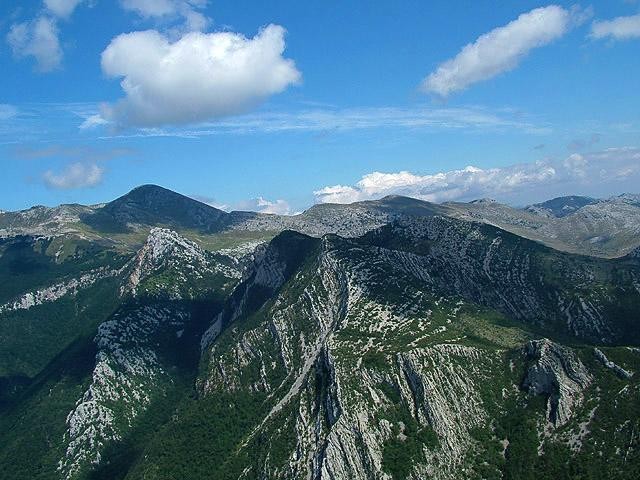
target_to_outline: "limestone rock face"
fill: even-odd
[[[180,298],[181,286],[191,281],[201,280],[205,275],[221,275],[231,279],[239,279],[242,274],[243,264],[236,256],[207,252],[195,243],[183,237],[176,232],[165,228],[153,228],[150,232],[145,243],[130,263],[128,279],[122,290],[123,294],[137,295],[139,284],[152,274],[161,270],[171,270],[175,273],[172,277],[169,287],[174,297]]]
[[[143,307],[129,312],[116,314],[112,319],[102,324],[95,339],[98,351],[90,385],[67,417],[67,430],[63,440],[66,447],[64,457],[60,460],[58,469],[64,479],[75,478],[78,473],[89,465],[100,463],[102,453],[109,444],[121,440],[130,428],[137,417],[143,414],[153,399],[164,392],[172,381],[162,364],[156,351],[157,343],[154,339],[168,333],[173,335],[184,328],[189,318],[188,311],[165,308]]]
[[[524,351],[526,358],[532,362],[528,370],[522,386],[532,394],[537,395],[548,395],[547,412],[548,420],[556,426],[562,426],[570,419],[576,407],[580,405],[583,399],[583,391],[592,383],[592,377],[586,368],[571,349],[552,342],[546,339],[531,341],[525,346]]]
[[[220,315],[211,329],[226,336],[217,341],[209,335],[203,345],[207,359],[207,373],[200,384],[202,395],[213,399],[219,394],[266,395],[267,413],[259,418],[240,451],[253,451],[259,439],[279,437],[283,424],[296,433],[284,464],[248,466],[247,477],[259,472],[269,478],[306,478],[337,479],[358,478],[389,479],[388,450],[393,442],[416,441],[416,458],[408,470],[411,478],[457,479],[465,454],[475,446],[471,431],[490,421],[480,390],[493,371],[504,368],[501,355],[481,348],[458,344],[446,333],[465,302],[452,302],[423,293],[400,268],[389,273],[389,259],[380,255],[376,261],[364,261],[360,245],[350,243],[347,252],[342,239],[326,236],[319,244],[313,241],[315,255],[301,264],[309,266],[288,277],[291,259],[282,254],[291,248],[267,251],[257,261],[254,271],[237,289],[232,311]],[[260,286],[273,289],[272,299],[258,317],[264,320],[248,328],[243,326]],[[294,296],[287,285],[296,285]]]
[[[599,361],[607,368],[611,370],[615,373],[620,377],[624,379],[629,379],[633,376],[633,372],[627,370],[613,362],[609,360],[605,354],[598,348],[594,348],[594,354]]]

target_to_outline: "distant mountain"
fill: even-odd
[[[165,225],[172,228],[187,229],[194,229],[211,233],[221,230],[225,224],[227,213],[215,208],[164,188],[153,185],[144,185],[80,218],[82,221],[98,230],[105,229],[125,230],[134,226]]]
[[[379,200],[358,202],[350,204],[317,204],[299,215],[289,216],[236,211],[228,213],[158,186],[146,185],[135,189],[110,203],[98,206],[64,205],[55,208],[37,207],[19,212],[10,212],[0,216],[0,236],[25,235],[77,235],[83,238],[121,244],[128,248],[139,245],[155,225],[174,229],[190,237],[205,235],[233,236],[243,232],[248,236],[266,239],[284,230],[290,229],[314,236],[334,233],[347,237],[356,237],[398,219],[439,215],[488,223],[563,251],[603,257],[615,257],[624,255],[640,244],[640,196],[627,194],[604,200],[573,196],[561,197],[523,209],[514,208],[489,199],[476,200],[468,203],[452,202],[436,204],[402,196],[389,196]]]
[[[540,210],[518,209],[495,202],[449,203],[442,205],[451,208],[449,215],[459,218],[473,220],[491,224],[525,237],[535,240],[557,249],[569,252],[602,257],[620,257],[640,245],[640,203],[635,195],[623,195],[585,205],[569,214],[558,217],[545,210],[542,215]]]
[[[559,218],[561,218],[574,213],[580,209],[588,205],[592,205],[598,203],[600,200],[591,197],[577,196],[564,196],[526,207],[526,210],[537,214],[550,215]]]

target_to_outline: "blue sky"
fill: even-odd
[[[225,208],[293,213],[320,201],[348,202],[397,193],[435,201],[490,197],[520,205],[562,194],[612,195],[640,189],[640,3],[628,0],[543,3],[538,2],[448,1],[346,2],[159,0],[35,0],[0,4],[0,63],[2,69],[0,101],[0,209],[15,210],[37,204],[96,203],[110,200],[141,184],[155,183]]]

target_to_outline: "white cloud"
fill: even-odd
[[[251,40],[237,33],[223,32],[206,34],[198,32],[188,33],[173,43],[164,35],[154,30],[130,33],[115,37],[102,55],[102,69],[109,77],[123,77],[121,84],[126,96],[115,104],[102,106],[102,118],[120,125],[143,126],[192,123],[239,113],[256,105],[269,96],[280,92],[299,81],[301,76],[293,61],[283,57],[285,29],[276,25],[268,25]]]
[[[197,10],[206,7],[208,0],[121,0],[122,7],[126,10],[134,12],[145,19],[152,19],[171,22],[177,19],[183,19],[187,31],[203,31],[209,23],[209,19]]]
[[[481,36],[474,42],[467,45],[453,58],[443,63],[423,81],[422,87],[425,91],[444,96],[463,89],[472,84],[492,78],[504,72],[514,69],[518,64],[531,50],[548,44],[564,35],[569,29],[572,23],[572,13],[554,4],[543,8],[537,8],[521,15],[517,19],[502,27],[497,28]],[[583,20],[581,12],[574,12],[579,17],[578,21]]]
[[[557,187],[557,194],[566,194],[568,189],[573,189],[577,187],[597,189],[608,183],[623,180],[640,179],[640,148],[628,147],[620,149],[610,149],[585,155],[573,154],[563,161],[558,162],[548,161],[518,164],[512,166],[483,169],[471,166],[458,170],[445,171],[433,174],[421,175],[404,171],[393,173],[374,172],[363,176],[355,185],[335,185],[322,188],[314,192],[317,201],[321,203],[347,203],[380,198],[390,194],[402,195],[435,202],[459,200],[468,200],[485,197],[502,198],[516,195],[521,199],[531,192],[537,190],[548,190],[552,187]]]
[[[32,21],[12,25],[11,29],[7,35],[7,40],[15,56],[19,58],[31,56],[35,58],[38,71],[47,72],[57,69],[60,65],[62,60],[63,54],[58,37],[58,28],[55,20],[46,16],[41,16]]]
[[[623,17],[619,17],[606,21],[597,21],[592,24],[590,36],[596,39],[610,38],[618,40],[623,40],[636,38],[640,38],[640,14]]]
[[[94,114],[85,118],[85,120],[80,124],[79,128],[82,130],[91,129],[100,126],[108,124],[109,122],[103,118],[100,114]]]
[[[215,198],[200,195],[196,195],[191,197],[196,200],[211,206],[228,212],[233,211],[250,211],[269,214],[288,215],[294,214],[288,202],[282,199],[279,199],[271,201],[261,196],[248,200],[243,200],[232,204],[220,202]]]
[[[121,4],[124,9],[136,12],[138,14],[144,17],[160,17],[176,13],[176,2],[169,0],[121,0]]]
[[[272,111],[242,115],[199,124],[196,128],[188,127],[157,129],[146,129],[139,132],[134,136],[176,136],[194,138],[210,135],[291,132],[315,132],[326,137],[339,131],[396,128],[430,131],[454,130],[469,131],[493,131],[516,130],[531,134],[548,134],[551,130],[548,125],[537,125],[532,123],[520,112],[505,110],[492,111],[476,107],[452,108],[431,108],[423,106],[417,106],[408,108],[392,107],[374,107],[341,109],[325,108],[286,112],[276,112]]]
[[[78,5],[85,0],[44,0],[45,7],[54,15],[61,18],[67,18],[71,15]]]
[[[76,162],[67,165],[62,171],[57,173],[51,170],[44,172],[43,179],[46,185],[52,188],[59,189],[74,189],[95,186],[101,182],[104,174],[104,169],[95,163],[90,163]]]
[[[586,175],[586,170],[588,163],[584,156],[578,153],[572,153],[568,158],[564,160],[563,164],[567,171],[571,173],[577,177],[584,178]]]
[[[268,214],[289,215],[292,213],[291,208],[288,202],[282,199],[278,199],[273,201],[264,198],[260,196],[260,197],[235,204],[232,209],[234,210],[251,211]]]

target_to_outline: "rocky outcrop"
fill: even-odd
[[[524,347],[524,355],[530,363],[522,387],[532,395],[547,395],[547,419],[557,427],[561,426],[568,422],[575,410],[582,402],[584,389],[590,385],[593,379],[589,372],[571,349],[545,339],[531,341]]]
[[[594,354],[597,359],[607,368],[611,370],[622,379],[629,379],[633,376],[633,372],[627,370],[613,362],[609,360],[605,354],[598,348],[594,348]]]
[[[203,351],[208,347],[222,330],[242,315],[246,315],[256,310],[282,287],[291,274],[298,268],[312,246],[318,242],[316,239],[294,232],[285,232],[268,244],[259,244],[252,255],[253,259],[247,266],[243,272],[243,279],[230,296],[223,310],[213,320],[211,326],[202,337],[201,344]]]
[[[172,380],[163,367],[156,351],[157,342],[153,339],[169,331],[175,337],[188,321],[190,315],[185,311],[147,306],[128,312],[117,313],[112,319],[100,325],[98,333],[94,340],[98,348],[91,383],[72,411],[67,416],[67,429],[63,441],[66,447],[64,457],[59,461],[58,470],[64,479],[73,479],[86,467],[99,464],[104,449],[114,442],[119,441],[132,427],[136,418],[144,412],[155,396],[161,395],[163,391]]]
[[[45,303],[53,302],[67,295],[75,295],[81,290],[89,287],[100,280],[120,275],[123,270],[104,267],[80,275],[80,276],[64,282],[58,283],[42,289],[31,292],[27,292],[17,299],[13,301],[0,306],[0,314],[7,312],[18,310],[27,310],[35,306],[41,305]]]
[[[175,298],[180,298],[180,287],[188,281],[194,281],[201,280],[206,274],[218,274],[231,279],[239,279],[242,274],[242,265],[236,257],[231,258],[222,254],[215,254],[204,250],[194,242],[188,240],[172,230],[161,228],[153,228],[150,232],[145,243],[128,266],[129,270],[128,279],[122,289],[123,294],[129,293],[135,296],[141,282],[152,274],[161,270],[173,269],[175,273],[170,286]]]
[[[226,336],[222,346],[215,342],[203,345],[208,351],[208,373],[201,385],[202,393],[213,398],[221,391],[242,395],[266,393],[270,407],[243,443],[242,448],[251,451],[258,448],[253,439],[276,438],[284,425],[296,432],[296,441],[285,464],[254,465],[244,473],[250,478],[252,471],[270,478],[309,478],[322,479],[355,478],[388,479],[388,444],[410,435],[419,446],[410,478],[455,479],[465,454],[475,445],[470,432],[489,421],[479,387],[494,368],[500,368],[500,357],[471,346],[444,343],[427,346],[407,344],[398,339],[412,330],[414,340],[440,334],[447,329],[431,322],[432,309],[448,309],[446,305],[416,296],[397,271],[389,275],[385,258],[370,263],[356,254],[345,256],[343,240],[331,236],[323,238],[316,260],[293,276],[296,294],[292,296],[282,279],[287,270],[279,251],[265,252],[255,268],[265,273],[253,275],[236,289],[243,301],[231,301],[236,306],[233,322],[226,325],[233,340],[230,347]],[[243,331],[243,321],[256,292],[250,282],[276,289],[267,311],[261,311],[262,322]],[[384,274],[395,291],[375,288],[375,282]],[[217,335],[223,329],[220,318],[214,326]],[[380,343],[373,343],[379,334],[386,339]],[[365,342],[355,341],[361,336],[370,339]],[[418,328],[411,323],[414,317],[418,318]],[[389,349],[389,353],[379,352],[376,348]],[[381,359],[371,364],[370,357]]]

